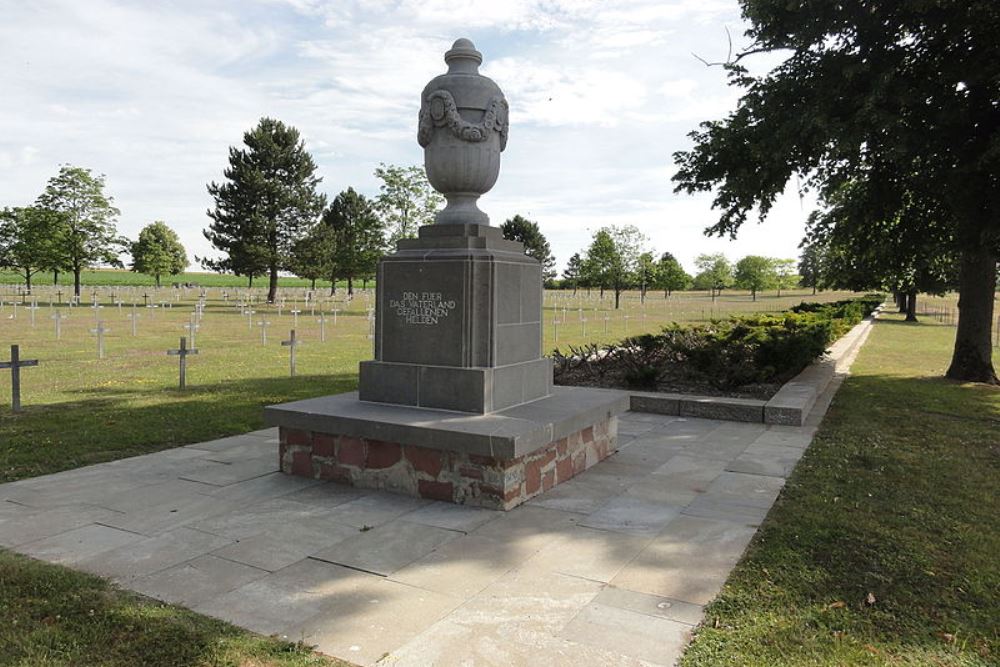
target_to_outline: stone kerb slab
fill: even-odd
[[[616,451],[618,415],[628,410],[628,395],[623,392],[576,388],[557,388],[549,398],[484,416],[357,401],[357,393],[311,399],[265,408],[265,421],[280,428],[279,464],[283,473],[462,504],[508,510],[586,470]]]

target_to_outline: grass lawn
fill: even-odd
[[[192,314],[199,290],[150,290],[150,305],[163,303],[171,307],[143,308],[145,288],[97,289],[100,310],[90,308],[92,290],[85,290],[80,307],[48,307],[50,297],[59,304],[50,287],[40,287],[34,292],[40,303],[32,327],[30,311],[20,304],[21,298],[0,288],[0,359],[8,359],[9,344],[20,344],[22,359],[38,359],[40,365],[22,370],[22,414],[11,415],[9,371],[0,371],[0,483],[262,428],[262,406],[321,395],[345,392],[356,388],[359,360],[371,358],[373,346],[367,312],[373,302],[370,292],[347,303],[342,289],[334,301],[321,301],[318,306],[326,315],[326,341],[321,340],[318,316],[303,305],[302,290],[286,290],[288,301],[280,313],[274,305],[255,303],[252,322],[234,306],[234,293],[224,300],[222,288],[208,288],[205,313],[195,340],[200,353],[188,359],[188,390],[177,391],[178,360],[165,352],[176,347]],[[684,293],[665,300],[661,294],[650,294],[644,307],[635,292],[626,295],[622,310],[614,311],[610,294],[600,301],[597,291],[588,296],[581,290],[575,298],[570,292],[546,294],[544,348],[619,339],[625,335],[656,330],[672,321],[687,322],[730,313],[782,309],[814,297],[802,289],[778,298],[771,294],[754,302],[743,293],[726,294],[714,302],[702,294]],[[288,348],[280,345],[294,326],[302,345],[297,351],[298,376],[289,378]],[[111,331],[105,337],[106,357],[98,360],[93,330],[98,316]],[[130,316],[133,299],[138,303],[137,335],[132,337]],[[70,316],[61,322],[61,339],[56,340],[54,310]],[[266,344],[262,343],[259,321],[269,322]],[[826,301],[844,297],[845,293],[823,293],[817,297]],[[126,304],[120,309],[113,303],[116,292]],[[301,310],[296,324],[292,309]],[[331,309],[339,309],[335,325]]]
[[[680,663],[685,667],[708,665],[1000,665],[1000,388],[954,383],[941,378],[949,359],[955,329],[928,318],[918,324],[905,324],[895,315],[878,323],[810,447],[720,597],[707,608],[706,621]]]
[[[155,278],[149,275],[118,269],[89,269],[81,272],[81,287],[122,286],[155,286]],[[176,275],[161,275],[161,286],[168,287],[175,283],[182,284],[186,283],[206,287],[233,288],[247,288],[247,279],[239,276],[202,272],[184,272]],[[278,285],[283,288],[300,287],[310,287],[311,281],[291,276],[281,276]],[[0,284],[23,285],[24,281],[23,276],[11,271],[0,271]],[[48,287],[53,285],[52,273],[40,273],[33,276],[33,287]],[[73,272],[61,272],[58,279],[65,292],[69,294],[74,283]],[[254,278],[254,288],[267,287],[267,277]],[[330,281],[316,281],[317,290],[330,287]],[[346,281],[339,281],[338,286],[346,286]],[[359,280],[358,287],[362,284]]]
[[[182,667],[207,666],[230,667],[346,667],[347,663],[321,656],[300,645],[257,635],[182,608],[163,604],[116,588],[102,579],[0,550],[0,665],[15,667],[47,667],[78,665],[110,667]]]

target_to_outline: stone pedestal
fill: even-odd
[[[360,364],[360,400],[477,413],[488,413],[546,397],[551,391],[551,361],[541,355],[542,276],[540,263],[524,254],[523,244],[504,240],[497,228],[480,225],[436,225],[422,227],[419,238],[399,241],[398,251],[380,262],[377,276],[375,360]]]

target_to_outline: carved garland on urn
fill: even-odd
[[[482,121],[477,124],[468,122],[461,118],[455,100],[449,91],[440,89],[431,93],[423,100],[419,115],[418,140],[419,145],[425,148],[430,144],[435,128],[447,126],[454,136],[467,142],[476,143],[487,140],[491,131],[498,132],[500,139],[500,151],[505,150],[509,125],[508,118],[508,103],[503,96],[494,96],[487,105]]]

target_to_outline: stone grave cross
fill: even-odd
[[[131,320],[131,329],[132,335],[134,338],[137,334],[137,321],[140,317],[136,309],[136,305],[137,304],[133,303],[131,313],[126,316]]]
[[[97,337],[98,358],[102,359],[105,357],[104,338],[104,334],[111,331],[107,327],[106,329],[103,322],[99,320],[95,329],[91,329],[89,333],[95,334]]]
[[[55,323],[55,331],[56,339],[59,340],[61,339],[61,322],[66,316],[62,313],[61,309],[57,308],[51,316]]]
[[[300,342],[296,338],[296,332],[294,328],[290,332],[290,336],[289,340],[281,341],[281,345],[284,346],[289,347],[290,351],[290,376],[295,378],[296,372],[296,349]]]
[[[186,329],[190,335],[191,349],[196,348],[196,333],[200,327],[196,320],[196,316],[192,314],[190,321],[182,326],[182,328]]]
[[[23,367],[38,366],[38,360],[21,360],[19,354],[19,345],[11,345],[11,360],[0,362],[0,369],[11,368],[12,394],[12,411],[16,413],[21,411],[20,394],[20,369]]]
[[[267,328],[270,324],[270,322],[263,319],[258,321],[258,325],[261,331],[261,344],[266,346],[267,340]]]
[[[186,337],[181,337],[180,340],[179,348],[175,350],[167,350],[167,354],[173,356],[179,356],[179,389],[186,389],[186,365],[187,367],[186,357],[190,354],[198,354],[198,350],[193,347],[188,348],[186,344]]]
[[[326,337],[325,331],[326,325],[326,320],[325,315],[321,309],[319,317],[317,320],[320,325],[320,341],[325,343]]]

